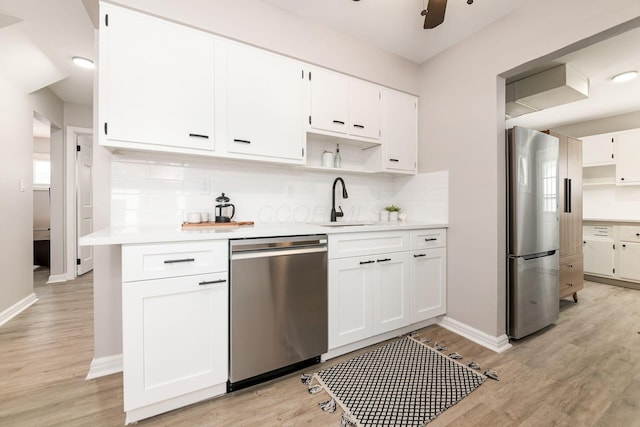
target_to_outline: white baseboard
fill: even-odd
[[[38,299],[34,293],[32,293],[15,304],[0,313],[0,326],[6,323],[23,311],[38,301]]]
[[[439,322],[440,326],[466,338],[491,350],[497,353],[501,353],[511,348],[512,346],[509,342],[508,338],[506,334],[496,337],[492,336],[472,327],[448,317],[443,317]]]
[[[50,275],[48,280],[46,284],[62,283],[67,281],[66,274],[61,274],[57,275]]]
[[[109,375],[123,371],[123,358],[122,353],[118,355],[110,356],[98,358],[99,359],[94,358],[91,363],[89,371],[85,380],[89,380]]]

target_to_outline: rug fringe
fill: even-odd
[[[341,419],[340,427],[356,427],[357,425],[357,421],[353,418],[354,417],[346,412],[342,414]]]
[[[323,387],[319,385],[310,385],[308,389],[309,394],[315,394],[320,392],[321,390],[322,392]]]
[[[334,413],[336,409],[336,402],[332,397],[332,399],[322,402],[319,403],[320,408],[325,412]]]
[[[313,377],[313,375],[311,374],[303,374],[300,376],[301,382],[305,385],[310,385],[312,381]]]

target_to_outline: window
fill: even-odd
[[[50,159],[50,155],[47,153],[34,153],[33,158],[33,183],[34,189],[48,189],[50,186],[50,178],[51,172]]]

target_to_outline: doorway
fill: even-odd
[[[93,130],[89,128],[67,126],[66,131],[67,188],[66,209],[68,213],[66,222],[67,258],[67,280],[71,280],[92,270],[93,266],[93,247],[78,247],[78,241],[79,237],[93,232],[93,196],[92,192],[93,174]]]

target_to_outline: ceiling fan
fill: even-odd
[[[421,15],[425,17],[423,29],[432,29],[436,27],[441,24],[444,20],[447,2],[447,0],[428,0],[428,7],[424,7],[422,11],[421,10]],[[467,0],[467,4],[473,4],[474,0]]]

